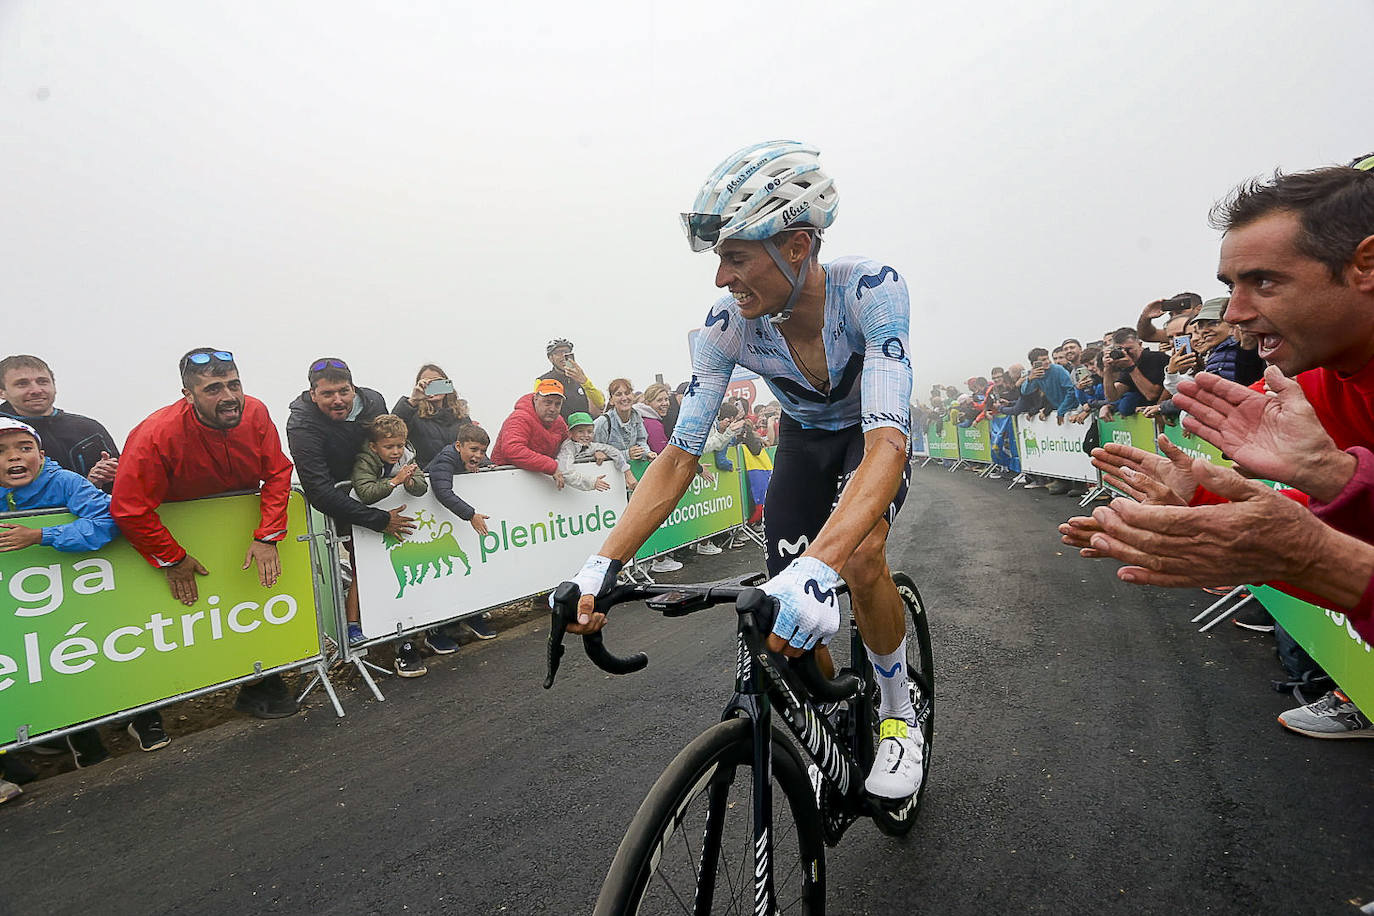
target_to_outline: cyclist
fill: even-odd
[[[782,406],[778,450],[765,504],[768,580],[761,588],[780,602],[769,646],[792,657],[829,640],[840,624],[834,588],[842,575],[850,589],[853,610],[880,687],[881,742],[866,787],[873,796],[903,800],[919,789],[922,748],[905,669],[906,635],[902,604],[885,559],[886,536],[908,490],[911,365],[907,352],[909,305],[905,283],[892,267],[867,258],[847,257],[819,264],[820,235],[836,218],[838,190],[819,166],[817,150],[795,141],[771,141],[747,147],[730,156],[711,173],[682,222],[693,252],[714,251],[719,259],[715,284],[731,293],[711,306],[670,444],[646,472],[617,526],[573,580],[583,592],[573,633],[596,632],[606,619],[593,611],[593,597],[609,590],[622,566],[668,516],[689,485],[735,365],[761,374]]]

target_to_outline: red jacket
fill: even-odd
[[[282,450],[279,434],[264,404],[246,395],[242,422],[231,430],[211,429],[200,422],[185,399],[154,412],[131,432],[120,460],[113,488],[111,512],[126,538],[153,566],[164,567],[177,563],[187,554],[160,520],[156,510],[163,502],[188,500],[233,491],[261,488],[261,525],[252,535],[258,540],[276,542],[285,537],[292,465]]]
[[[512,412],[503,423],[492,449],[491,459],[497,464],[503,464],[551,475],[557,471],[556,455],[561,444],[567,437],[568,428],[565,420],[560,415],[547,427],[535,414],[532,392],[518,399]]]

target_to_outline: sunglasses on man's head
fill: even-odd
[[[310,371],[313,372],[321,371],[327,368],[333,368],[348,371],[349,369],[346,363],[341,360],[333,358],[324,358],[317,361],[310,366]]]
[[[212,360],[229,363],[235,362],[233,354],[227,351],[210,351],[208,352],[197,352],[189,354],[183,357],[181,363],[181,368],[183,372],[188,365],[204,366],[209,364]]]

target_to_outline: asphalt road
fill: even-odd
[[[913,836],[898,842],[861,823],[828,855],[831,913],[865,913],[1354,913],[1374,896],[1374,741],[1316,741],[1287,733],[1273,719],[1292,702],[1268,687],[1279,671],[1268,639],[1227,625],[1201,636],[1187,622],[1208,595],[1135,589],[1118,583],[1109,567],[1063,552],[1053,530],[1073,501],[931,468],[918,471],[892,541],[891,564],[915,575],[930,609],[939,683],[934,764],[925,808]],[[0,913],[587,913],[621,834],[647,788],[681,745],[717,718],[733,676],[732,619],[727,609],[672,621],[627,608],[608,634],[615,649],[648,651],[650,668],[635,676],[611,679],[570,653],[554,691],[541,690],[545,622],[535,622],[431,664],[429,677],[385,682],[386,703],[345,690],[346,719],[338,720],[316,693],[306,714],[276,722],[241,721],[178,739],[157,754],[138,754],[32,785],[23,802],[0,807]],[[714,579],[762,562],[751,548],[692,561],[672,580]]]

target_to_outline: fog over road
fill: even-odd
[[[1349,901],[1374,898],[1374,741],[1317,741],[1286,733],[1273,718],[1293,703],[1268,686],[1280,674],[1269,639],[1225,624],[1203,635],[1187,622],[1211,598],[1198,591],[1164,592],[1121,585],[1112,565],[1082,561],[1059,544],[1052,526],[1072,511],[1074,501],[931,468],[917,470],[890,547],[891,564],[917,578],[930,611],[938,681],[934,762],[924,811],[912,836],[898,842],[861,823],[828,856],[832,913],[1355,913]],[[30,786],[22,802],[0,807],[0,913],[586,913],[628,821],[653,780],[682,745],[717,718],[731,686],[733,625],[728,608],[668,621],[632,606],[619,613],[607,637],[613,650],[646,650],[651,665],[638,675],[612,679],[570,648],[554,691],[541,690],[546,620],[535,621],[431,664],[421,680],[385,679],[386,703],[345,689],[346,719],[338,720],[316,692],[306,714],[276,722],[240,721],[176,740],[157,754],[135,754]],[[716,578],[762,564],[761,552],[749,548],[691,560],[665,582]]]

